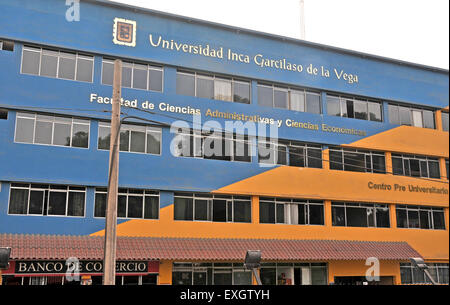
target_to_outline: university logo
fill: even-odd
[[[128,46],[135,47],[136,45],[136,21],[133,21],[120,18],[114,18],[113,37],[113,41],[115,44]]]

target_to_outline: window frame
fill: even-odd
[[[129,131],[128,144],[128,151],[122,150],[121,151],[119,147],[119,152],[128,153],[148,155],[161,156],[162,154],[162,139],[163,141],[162,132],[162,128],[146,125],[126,124],[122,124],[119,132]],[[131,135],[131,131],[138,131],[139,128],[145,129],[145,141],[144,145],[145,149],[145,152],[141,152],[131,151],[131,142],[132,138]],[[148,144],[148,140],[147,135],[150,133],[156,133],[160,134],[159,154],[147,153]],[[98,122],[97,143],[97,150],[106,151],[110,149],[100,148],[99,143],[100,128],[109,128],[110,142],[111,140],[111,123],[102,121]],[[120,142],[119,145],[120,147]]]
[[[252,202],[250,196],[224,195],[220,195],[204,193],[174,193],[174,211],[175,209],[175,198],[190,199],[192,200],[192,219],[175,219],[175,211],[173,219],[175,221],[204,222],[205,223],[252,223]],[[235,212],[234,205],[238,202],[245,202],[249,204],[250,210],[249,217],[250,215],[249,221],[235,221]],[[214,221],[214,200],[221,200],[226,201],[225,212],[225,221]],[[207,216],[207,220],[197,220],[195,216],[196,206],[196,200],[207,201],[207,210],[206,212]],[[230,221],[229,209],[231,205],[231,219]]]
[[[94,74],[95,66],[95,57],[92,55],[88,55],[84,53],[80,53],[76,51],[70,50],[64,50],[34,46],[30,45],[23,45],[21,53],[21,63],[20,74],[37,76],[50,78],[54,78],[64,80],[81,82],[88,83],[93,83]],[[51,76],[41,75],[42,58],[44,51],[49,51],[57,53],[56,77]],[[68,53],[73,54],[75,58],[74,75],[74,79],[65,78],[59,77],[59,67],[61,58],[69,58],[64,55]],[[39,53],[39,61],[38,74],[28,73],[23,72],[23,65],[24,51]],[[79,58],[80,59],[92,62],[91,77],[90,81],[77,80],[78,73],[77,68]]]
[[[343,117],[351,119],[356,119],[364,121],[368,121],[380,123],[385,123],[385,117],[383,109],[383,102],[368,99],[339,95],[331,94],[327,94],[327,99],[330,97],[336,99],[338,99],[339,103],[339,110],[340,114],[339,117]],[[347,111],[345,117],[343,111],[343,104],[346,108],[347,101],[351,101],[353,105],[353,110],[355,107],[355,102],[364,103],[366,109],[367,119],[356,118],[353,112],[353,117],[349,117]],[[375,104],[379,105],[380,109],[381,121],[375,120],[370,120],[370,109],[369,104]],[[328,108],[328,99],[327,101],[327,110]],[[332,116],[338,116],[334,115],[329,115]]]
[[[320,203],[315,201],[322,201],[320,200],[299,199],[279,198],[274,198],[260,197],[259,201],[259,205],[262,203],[269,203],[274,204],[274,223],[270,222],[258,222],[261,224],[291,225],[304,226],[325,226],[325,206],[324,202]],[[318,206],[322,206],[322,216],[323,224],[311,224],[311,220],[310,205]],[[293,207],[298,209],[298,205],[303,205],[305,213],[304,212],[305,220],[304,218],[305,224],[293,223],[292,221],[293,217],[291,213],[292,206]],[[280,204],[284,205],[283,214],[284,222],[278,222],[278,218],[277,205],[281,205]],[[259,206],[259,209],[261,212],[261,206]]]
[[[130,220],[136,219],[145,220],[160,220],[161,200],[160,199],[161,192],[157,190],[147,189],[142,189],[124,188],[118,187],[122,190],[125,189],[128,191],[125,193],[118,190],[117,195],[117,201],[120,196],[126,196],[126,208],[125,213],[126,217],[121,217],[117,216],[117,219]],[[142,218],[134,217],[128,217],[128,202],[129,196],[142,197],[142,203],[143,201],[142,210]],[[145,218],[145,201],[146,197],[158,198],[158,218]],[[94,208],[93,218],[98,219],[105,219],[106,215],[106,210],[105,213],[105,217],[99,216],[95,216],[96,205],[95,194],[107,194],[107,190],[104,191],[105,187],[96,187],[94,190],[94,199],[93,210]],[[132,191],[142,191],[142,194],[130,193],[130,189]],[[156,194],[150,194],[154,192]],[[117,207],[118,210],[118,204]]]
[[[395,212],[396,219],[398,220],[398,210],[406,211],[406,222],[407,226],[405,227],[396,225],[398,229],[415,229],[424,230],[443,231],[447,230],[445,220],[445,213],[443,208],[434,206],[408,205],[396,205]],[[441,212],[444,216],[444,220],[443,224],[444,228],[438,229],[435,228],[435,221],[434,212]],[[422,211],[427,211],[429,214],[429,228],[421,228],[421,224],[420,213]],[[410,227],[409,211],[418,212],[418,218],[419,222],[418,227]]]
[[[417,107],[414,105],[409,105],[393,103],[388,103],[388,107],[396,107],[397,111],[399,114],[398,118],[399,122],[397,123],[392,123],[391,119],[389,119],[389,123],[395,125],[402,125],[420,128],[434,129],[435,130],[437,129],[436,122],[436,110],[434,109],[427,108]],[[409,110],[410,124],[406,124],[402,122],[400,114],[400,107],[406,108]],[[427,127],[425,127],[425,114],[424,116],[425,111],[428,111],[432,113],[433,117],[433,128]],[[415,126],[414,123],[413,111],[421,112],[422,126]]]
[[[83,218],[86,218],[87,191],[87,186],[64,185],[44,184],[46,188],[31,187],[38,184],[33,183],[29,183],[17,182],[18,184],[27,184],[27,187],[23,186],[13,186],[15,182],[11,182],[9,190],[8,207],[7,216],[28,216],[55,217]],[[11,191],[14,189],[28,190],[27,209],[27,214],[10,214],[11,195]],[[48,214],[50,195],[51,192],[66,193],[65,215],[54,215]],[[78,216],[68,215],[69,199],[69,193],[84,193],[83,216]],[[44,192],[42,202],[42,214],[30,214],[30,199],[31,191],[40,191]],[[84,191],[75,189],[76,188],[84,188]],[[58,187],[63,187],[63,185],[67,189],[55,188]],[[48,212],[44,215],[44,211]],[[44,195],[48,192],[47,196]]]
[[[344,225],[335,225],[332,217],[332,226],[335,227],[358,228],[364,228],[387,229],[391,229],[392,227],[390,216],[388,216],[389,226],[387,227],[378,226],[377,211],[379,209],[383,209],[387,208],[390,214],[390,208],[389,204],[369,203],[363,203],[357,202],[359,203],[350,202],[332,201],[331,206],[331,211],[333,211],[333,207],[344,208]],[[366,209],[366,216],[366,220],[367,226],[349,226],[348,223],[347,208],[355,208]],[[370,217],[367,213],[367,209],[373,209],[374,212],[372,216],[373,218],[373,225],[371,226],[369,221],[369,217]]]
[[[48,114],[21,112],[16,112],[15,126],[14,133],[14,143],[22,144],[39,145],[57,147],[62,147],[80,149],[90,149],[91,130],[91,120],[82,118],[67,116],[60,115]],[[71,119],[70,128],[70,145],[65,145],[53,144],[54,140],[55,123],[61,123],[56,121],[57,118]],[[38,115],[42,115],[52,117],[52,120],[48,119],[39,121],[44,121],[52,124],[51,142],[50,144],[42,143],[36,143],[36,130],[38,119]],[[32,143],[28,142],[22,142],[16,140],[17,133],[18,119],[26,119],[34,121],[33,126],[33,139]],[[73,134],[74,124],[88,126],[88,137],[87,142],[88,146],[86,147],[73,146]],[[31,116],[26,116],[25,114],[29,114]],[[30,117],[34,115],[34,118]],[[85,121],[87,122],[80,122]]]
[[[329,152],[333,152],[340,153],[342,163],[331,161],[331,156],[329,159],[330,165],[330,169],[333,170],[347,171],[356,172],[366,173],[379,174],[387,174],[386,156],[384,152],[373,151],[369,150],[363,150],[359,149],[347,148],[336,146],[329,146]],[[345,152],[350,153],[355,153],[359,154],[364,155],[364,161],[365,165],[364,167],[364,171],[353,171],[345,169],[345,165],[357,167],[351,164],[345,163]],[[374,168],[373,156],[384,157],[384,172],[377,172]],[[342,164],[342,169],[331,168],[331,163],[333,163],[333,166],[338,166],[334,164]],[[370,158],[370,163],[371,167],[369,169],[367,166],[367,159],[368,155]]]
[[[160,93],[164,93],[164,75],[165,71],[164,66],[159,66],[158,64],[123,61],[123,67],[131,68],[131,87],[125,86],[121,86],[124,88],[138,90],[154,92]],[[146,66],[147,77],[146,82],[146,89],[138,88],[133,87],[134,83],[134,71],[136,66]],[[161,91],[153,90],[149,89],[150,77],[150,70],[157,71],[161,71]],[[106,58],[102,58],[101,72],[100,79],[100,85],[111,86],[113,85],[103,83],[104,63],[111,64],[114,66],[114,60]],[[137,70],[143,70],[142,68]]]
[[[420,174],[418,177],[422,178],[437,179],[441,179],[442,177],[441,169],[440,167],[439,158],[435,157],[424,156],[418,155],[396,154],[393,153],[391,159],[393,160],[395,159],[400,160],[401,158],[402,164],[402,174],[394,173],[394,165],[392,169],[394,175],[410,177],[416,177],[411,174],[410,165],[410,160],[417,160],[418,163],[419,161],[419,168]],[[439,177],[436,178],[430,177],[430,162],[437,162],[437,168],[439,172]],[[420,166],[421,162],[426,162],[427,166],[427,175],[425,176],[422,175],[422,169]],[[405,162],[408,162],[408,169],[409,175],[406,175],[405,164]]]

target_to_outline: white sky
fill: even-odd
[[[306,40],[319,43],[407,61],[426,65],[449,69],[449,0],[444,0],[305,0],[305,18]],[[299,0],[138,0],[113,0],[123,3],[234,26],[296,38],[300,38],[300,9]]]

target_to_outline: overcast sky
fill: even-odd
[[[305,18],[306,40],[310,41],[426,65],[449,69],[449,0],[305,0]],[[171,13],[274,34],[296,38],[300,38],[300,9],[299,0],[226,0],[222,1],[212,0],[114,0],[114,1]]]

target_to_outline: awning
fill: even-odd
[[[271,239],[224,239],[190,238],[138,237],[117,237],[116,260],[131,260],[136,261],[147,260],[212,261],[230,261],[243,260],[247,250],[262,250],[262,260],[269,261],[306,261],[353,260],[365,260],[370,257],[375,257],[381,260],[390,260],[409,261],[409,257],[422,257],[407,242],[385,242],[363,241],[329,240],[293,240]],[[103,260],[104,238],[95,236],[32,235],[10,234],[0,234],[0,247],[12,247],[11,260],[60,260],[75,257],[81,260]]]

